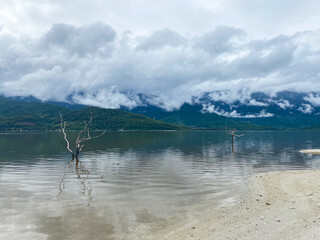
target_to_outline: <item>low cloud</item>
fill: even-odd
[[[276,104],[281,108],[285,110],[285,109],[289,108],[293,108],[294,106],[293,104],[289,104],[291,103],[287,100],[282,100],[278,101],[272,100],[270,101]]]
[[[309,104],[302,104],[302,106],[298,108],[298,110],[305,114],[311,114],[313,112],[314,108]]]
[[[202,112],[205,113],[213,113],[217,114],[221,116],[235,118],[262,118],[273,117],[274,115],[274,114],[266,112],[266,110],[262,110],[257,114],[248,114],[242,115],[235,110],[233,110],[230,112],[224,110],[219,108],[215,107],[215,105],[205,104],[203,106]]]
[[[218,91],[210,93],[209,96],[210,100],[215,101],[221,101],[228,104],[231,104],[237,101],[238,101],[243,104],[252,101],[250,102],[253,104],[258,103],[254,100],[251,101],[251,98],[251,93],[248,89],[244,88],[245,89],[237,90],[232,90]]]
[[[319,93],[315,94],[311,93],[306,97],[304,97],[304,100],[309,102],[314,106],[320,106],[320,95]]]
[[[251,106],[268,106],[268,104],[263,102],[256,101],[255,99],[251,99],[250,101],[249,99],[248,105]]]
[[[98,90],[98,92],[90,94],[90,93],[81,94],[77,94],[72,97],[73,101],[77,103],[92,106],[105,107],[106,103],[107,101],[108,103],[108,107],[111,108],[119,108],[123,106],[125,106],[129,108],[133,108],[139,105],[139,97],[138,99],[135,95],[131,98],[127,95],[119,92],[113,88],[110,92],[104,89],[100,90]]]

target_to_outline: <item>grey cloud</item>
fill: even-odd
[[[248,75],[252,75],[253,70],[257,76],[261,76],[267,73],[273,72],[279,69],[283,69],[286,65],[287,66],[292,62],[294,53],[297,48],[297,44],[293,41],[295,40],[288,37],[281,36],[275,38],[264,40],[255,41],[251,41],[246,45],[246,49],[248,52],[248,54],[242,57],[237,58],[234,63],[238,65],[239,70],[243,72],[244,76]]]
[[[3,52],[7,50],[10,46],[17,42],[17,39],[13,36],[9,34],[3,33],[0,32],[0,48],[1,52]]]
[[[216,55],[220,54],[224,52],[228,52],[234,50],[237,43],[242,38],[246,36],[246,32],[244,30],[232,27],[221,26],[217,26],[213,31],[210,31],[200,36],[198,40],[196,40],[195,47],[203,50],[207,52],[212,55]]]
[[[78,53],[79,55],[83,55],[87,54],[94,53],[100,50],[105,50],[109,43],[115,39],[116,34],[114,30],[108,25],[98,22],[93,24],[81,27],[76,27],[71,25],[63,24],[54,24],[49,31],[44,34],[41,40],[42,47],[52,46],[64,49],[73,53]]]
[[[166,46],[175,47],[177,47],[183,44],[183,43],[187,40],[178,33],[169,29],[162,29],[164,30],[160,30],[156,31],[150,36],[144,39],[137,47],[138,50],[146,50],[144,51],[160,49]]]
[[[267,50],[276,46],[281,46],[287,44],[285,43],[290,43],[292,38],[290,36],[280,35],[281,36],[277,36],[270,39],[256,40],[251,41],[246,45],[251,48],[261,52],[262,51]]]

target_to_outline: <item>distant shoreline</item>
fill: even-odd
[[[110,132],[188,132],[192,131],[207,132],[226,132],[225,130],[207,129],[200,129],[191,128],[187,129],[167,129],[169,130],[163,129],[130,129],[116,130],[108,129],[105,131]],[[34,129],[36,130],[28,129],[23,129],[19,130],[15,129],[2,129],[1,131],[0,129],[0,134],[3,133],[33,133],[54,132],[61,132],[61,129]],[[320,130],[320,129],[309,130],[301,129],[289,129],[269,130],[266,129],[262,130],[240,130],[236,132],[319,132]],[[69,129],[71,130],[67,130],[65,131],[72,132],[77,132],[80,130]],[[98,130],[91,130],[94,132],[104,131],[100,129],[96,129]]]

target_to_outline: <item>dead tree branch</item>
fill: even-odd
[[[236,133],[236,128],[235,128],[232,130],[228,130],[227,126],[226,128],[225,126],[226,133],[232,136],[232,152],[234,152],[234,141],[235,137],[241,137],[245,135],[243,134],[236,134],[235,131]]]
[[[73,158],[74,158],[74,154],[72,150],[70,148],[70,144],[67,138],[66,132],[65,131],[66,123],[63,119],[62,114],[58,114],[60,115],[61,122],[60,124],[61,128],[64,138],[65,142],[66,140],[67,145],[66,147],[69,152],[72,153]]]
[[[236,133],[236,128],[232,129],[234,130],[229,130],[227,129],[229,128],[225,127],[227,134],[231,135],[233,140],[235,137],[241,137],[245,135],[243,134],[236,134],[235,131]]]
[[[101,134],[91,137],[90,132],[90,127],[93,121],[93,115],[91,111],[90,114],[90,118],[88,122],[84,120],[84,124],[83,129],[78,132],[78,134],[77,138],[75,142],[75,151],[72,151],[70,148],[70,144],[67,138],[66,132],[65,131],[66,123],[63,119],[62,115],[60,113],[61,124],[60,124],[62,132],[64,136],[64,138],[67,144],[67,150],[72,153],[72,157],[77,159],[79,154],[82,150],[84,146],[84,144],[83,143],[89,140],[90,140],[101,137],[102,136],[105,134],[106,130],[104,130]]]

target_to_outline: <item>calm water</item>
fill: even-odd
[[[244,137],[236,139],[233,153],[229,135],[217,132],[110,132],[101,138],[88,142],[80,156],[80,162],[77,167],[67,152],[61,133],[55,132],[33,134],[0,134],[0,239],[146,239],[175,224],[194,218],[198,208],[209,207],[218,207],[236,202],[245,188],[248,177],[254,173],[273,170],[300,169],[320,169],[320,156],[300,154],[299,149],[320,148],[320,132],[246,132]],[[75,133],[69,133],[70,137],[75,137]]]

